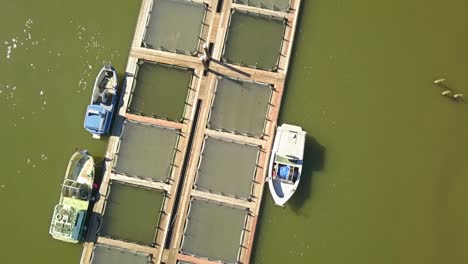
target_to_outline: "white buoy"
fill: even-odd
[[[209,47],[208,43],[204,43],[203,46],[204,55],[209,59],[210,59],[209,48]]]
[[[205,69],[205,70],[209,68],[208,61],[208,57],[206,55],[202,55],[200,58],[201,61]]]

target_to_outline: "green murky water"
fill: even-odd
[[[131,176],[152,179],[158,181],[166,181],[170,176],[172,169],[172,163],[174,159],[174,153],[177,145],[178,135],[177,131],[135,122],[126,122],[122,133],[117,157],[115,160],[114,169],[116,172]]]
[[[228,131],[235,131],[238,133],[251,135],[259,138],[263,134],[271,93],[271,89],[269,85],[259,83],[247,82],[226,78],[218,78],[215,99],[211,110],[209,122],[209,127],[215,129],[224,129]]]
[[[453,102],[441,96],[442,89],[431,84],[435,78],[447,78],[446,84],[454,90],[468,94],[468,27],[468,3],[464,1],[395,1],[381,2],[360,0],[351,1],[304,1],[295,52],[282,111],[282,121],[301,125],[310,133],[306,153],[307,164],[301,186],[286,209],[274,208],[267,189],[253,259],[254,264],[297,263],[336,264],[347,263],[468,263],[468,254],[464,247],[468,242],[468,211],[466,187],[468,183],[468,143],[463,139],[468,133],[467,113],[468,104]],[[103,61],[112,61],[119,72],[123,72],[140,1],[2,1],[0,15],[0,117],[2,121],[2,155],[0,183],[0,195],[4,216],[0,221],[2,263],[78,263],[82,247],[55,241],[47,234],[52,210],[59,197],[59,190],[68,159],[76,147],[87,148],[98,157],[105,151],[105,141],[93,141],[82,127],[83,115],[90,96],[93,79]],[[103,14],[114,14],[114,19],[102,18]]]
[[[197,49],[203,21],[206,13],[205,6],[200,3],[182,0],[155,0],[153,6],[150,19],[145,34],[145,41],[148,48],[188,54],[197,54]]]
[[[149,261],[149,256],[139,253],[125,251],[112,247],[101,245],[96,245],[93,255],[92,262],[94,264],[105,264],[109,263],[116,264],[147,264]]]
[[[189,88],[192,76],[192,72],[185,69],[173,67],[168,67],[167,65],[144,62],[138,67],[137,80],[131,99],[129,109],[132,112],[136,112],[148,116],[154,116],[171,120],[178,121],[183,117],[188,88]]]
[[[102,222],[102,226],[100,232],[103,236],[108,236],[127,241],[137,242],[141,244],[150,245],[154,242],[159,215],[164,199],[163,193],[158,191],[137,187],[116,182],[112,182],[111,189],[107,202]]]
[[[202,190],[229,196],[241,197],[247,199],[251,195],[252,183],[256,169],[256,165],[259,149],[257,146],[248,145],[235,143],[215,138],[208,137],[205,140],[196,181],[197,188]]]
[[[92,88],[95,76],[105,61],[111,61],[121,74],[124,70],[137,17],[140,1],[57,1],[53,0],[35,1],[18,0],[14,1],[2,1],[0,15],[0,118],[2,122],[1,141],[2,150],[0,168],[0,198],[2,202],[2,216],[0,222],[0,246],[2,254],[0,263],[78,263],[83,247],[53,240],[48,232],[53,206],[58,202],[60,188],[69,158],[76,148],[86,148],[96,157],[96,161],[102,160],[107,141],[93,140],[83,127],[85,109],[90,100]],[[113,15],[110,20],[106,15]]]
[[[268,17],[251,13],[237,11],[232,14],[223,56],[223,60],[236,64],[245,65],[262,69],[271,70],[275,69],[278,64],[278,60],[280,55],[281,43],[284,30],[284,23],[282,19]]]
[[[299,25],[295,52],[282,109],[281,121],[300,125],[308,131],[310,137],[307,143],[305,172],[298,192],[286,209],[274,208],[268,190],[260,219],[260,227],[253,263],[258,264],[282,263],[347,264],[375,263],[390,264],[431,263],[468,263],[468,252],[464,247],[468,242],[468,209],[466,188],[468,184],[468,144],[465,139],[468,134],[468,103],[455,103],[440,95],[443,90],[431,84],[435,78],[447,78],[447,85],[457,91],[468,94],[468,15],[468,2],[464,1],[355,1],[303,1],[303,12]]]
[[[236,261],[240,246],[239,237],[244,225],[246,214],[245,210],[220,205],[216,203],[208,203],[202,200],[193,200],[191,204],[188,223],[186,223],[186,227],[182,250],[184,252],[199,256],[205,256],[217,260],[222,260],[226,263],[235,263]]]

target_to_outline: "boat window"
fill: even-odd
[[[300,160],[295,157],[289,156],[290,155],[282,156],[277,154],[275,157],[275,162],[282,164],[288,165],[295,166],[300,163]]]
[[[298,176],[298,167],[297,167],[290,165],[279,163],[275,163],[274,167],[273,168],[273,178],[274,178],[283,182],[289,183],[293,183],[297,180]]]
[[[84,155],[78,155],[71,161],[70,162],[69,169],[67,177],[67,179],[74,180],[76,180],[78,177],[82,169],[86,163],[89,159],[89,157]]]

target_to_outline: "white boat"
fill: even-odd
[[[286,124],[282,124],[277,130],[270,161],[267,180],[271,194],[276,205],[283,206],[292,196],[296,190],[299,184],[302,172],[304,148],[306,133],[301,127]]]

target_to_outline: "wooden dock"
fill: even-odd
[[[126,69],[125,85],[116,123],[107,148],[103,178],[99,193],[101,197],[95,204],[93,209],[94,215],[91,220],[87,242],[85,243],[81,259],[82,264],[90,263],[94,245],[97,243],[151,255],[153,263],[176,264],[178,260],[196,264],[210,264],[221,263],[207,258],[181,254],[181,246],[188,209],[192,196],[242,208],[248,209],[247,226],[241,244],[240,263],[249,264],[261,201],[263,193],[267,167],[273,141],[294,39],[295,31],[299,13],[300,0],[291,0],[291,7],[286,13],[237,4],[232,0],[195,0],[207,6],[199,43],[199,53],[203,54],[202,44],[212,44],[211,62],[207,71],[198,57],[191,56],[144,48],[141,47],[154,0],[142,0],[140,11]],[[159,222],[154,246],[145,246],[94,235],[98,229],[105,210],[110,181],[120,182],[165,191],[167,195]],[[259,146],[261,150],[259,155],[258,166],[252,188],[252,198],[248,200],[195,190],[193,186],[203,143],[206,136]],[[180,134],[174,159],[174,167],[169,181],[159,182],[118,174],[112,170],[120,139],[119,133],[125,119],[177,130]],[[257,138],[208,129],[207,125],[218,80],[217,74],[245,80],[267,83],[273,86],[271,99],[263,137]],[[138,60],[144,60],[193,69],[192,83],[189,89],[183,118],[180,123],[132,114],[127,111]],[[277,72],[270,72],[221,62],[231,14],[234,9],[285,19],[286,25]]]

